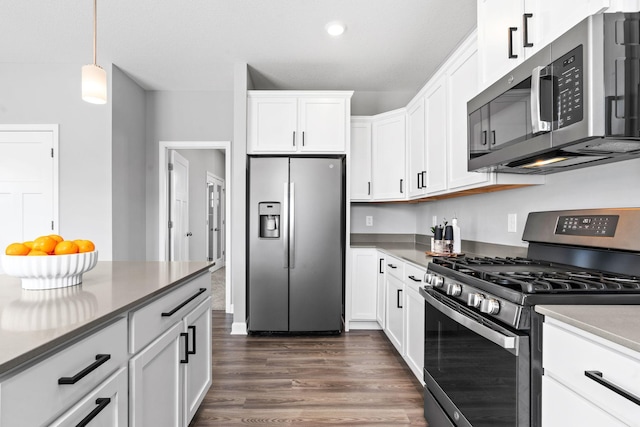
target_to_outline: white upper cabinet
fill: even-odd
[[[480,76],[480,88],[487,87],[506,74],[519,64],[588,16],[606,10],[610,5],[610,0],[576,0],[568,1],[546,0],[478,0],[477,8]]]
[[[446,155],[447,147],[447,106],[446,79],[444,75],[440,75],[430,80],[427,85],[425,93],[425,142],[426,170],[422,183],[425,187],[424,189],[427,195],[435,195],[444,192],[447,188],[447,159]]]
[[[406,198],[407,189],[405,171],[406,125],[405,119],[406,109],[398,109],[380,116],[381,120],[375,120],[372,125],[372,192],[374,200],[398,200]]]
[[[424,97],[420,97],[409,105],[407,109],[407,168],[408,172],[407,181],[407,191],[410,198],[426,194],[426,189],[425,180],[426,176],[425,135],[425,116]]]
[[[369,118],[357,118],[353,117],[351,123],[350,178],[350,197],[352,201],[366,201],[371,200],[372,173],[371,169],[372,165],[371,144],[371,122]]]
[[[248,153],[345,153],[348,147],[350,130],[349,125],[351,92],[327,92],[323,91],[309,92],[285,91],[248,91],[247,129]]]

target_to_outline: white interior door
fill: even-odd
[[[207,236],[207,254],[208,261],[214,261],[216,265],[216,269],[224,266],[224,199],[224,180],[223,180],[209,173],[207,175],[207,195],[208,199],[207,208],[207,225],[208,229]]]
[[[58,229],[57,218],[57,160],[54,156],[57,151],[57,126],[31,126],[27,125],[15,126],[0,125],[0,249],[4,250],[9,243],[35,239],[41,235],[56,233]]]
[[[191,234],[189,230],[189,162],[182,156],[173,149],[171,152],[171,161],[172,169],[169,174],[170,180],[170,216],[170,261],[189,261],[189,238]]]

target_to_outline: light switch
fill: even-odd
[[[366,216],[366,226],[370,226],[369,227],[373,226],[373,217],[371,216]]]

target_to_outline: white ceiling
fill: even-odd
[[[98,0],[98,65],[114,63],[147,90],[233,90],[233,63],[247,62],[256,89],[328,89],[379,92],[409,92],[415,94],[448,55],[476,26],[476,0]],[[76,63],[80,66],[92,62],[92,0],[0,0],[0,63]],[[334,19],[347,24],[345,35],[334,39],[324,31],[325,24]]]

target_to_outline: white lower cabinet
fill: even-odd
[[[350,280],[351,288],[349,298],[350,312],[348,318],[350,329],[370,329],[372,324],[376,322],[377,300],[376,286],[377,282],[376,267],[378,250],[371,248],[356,248],[351,250],[351,276]]]
[[[424,298],[420,295],[419,290],[426,270],[407,264],[405,268],[405,313],[404,317],[405,323],[405,360],[416,377],[422,382],[423,378],[424,354],[424,318],[425,314],[424,305]]]
[[[396,277],[388,274],[386,280],[386,294],[387,318],[385,332],[397,351],[402,355],[404,354],[404,285],[402,281]]]
[[[544,370],[542,394],[542,427],[549,427],[573,425],[585,427],[596,426],[640,426],[640,405],[632,400],[640,398],[640,353],[554,319],[546,316],[543,328],[543,366]]]
[[[115,373],[103,383],[97,387],[69,410],[50,425],[50,427],[77,426],[88,426],[99,427],[103,426],[118,427],[126,427],[128,424],[128,380],[127,369],[123,367]]]
[[[386,258],[384,253],[378,251],[377,253],[376,284],[376,319],[379,325],[384,330],[386,326],[386,306],[385,283],[385,265]]]

